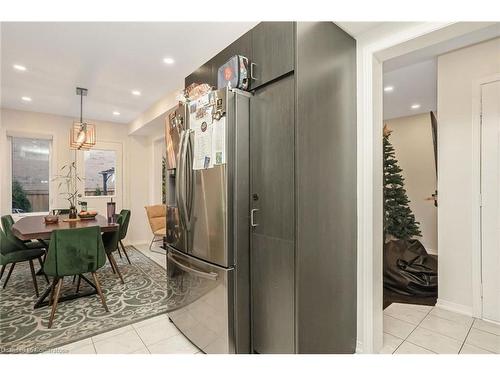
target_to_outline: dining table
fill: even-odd
[[[97,215],[92,219],[82,219],[70,220],[67,215],[60,215],[59,220],[55,223],[45,223],[45,216],[28,216],[22,217],[12,225],[12,233],[18,238],[23,241],[32,240],[37,240],[46,245],[47,252],[49,247],[46,241],[50,239],[51,235],[54,230],[81,228],[96,226],[100,227],[102,233],[111,232],[118,230],[120,226],[115,222],[101,215]],[[63,296],[58,301],[65,301],[97,294],[97,288],[93,282],[83,275],[78,276],[93,288],[87,291],[78,291],[75,293]],[[40,296],[33,307],[38,308],[49,305],[49,301],[45,301],[54,285],[50,285]]]

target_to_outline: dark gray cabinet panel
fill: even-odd
[[[185,87],[187,87],[193,83],[197,83],[198,84],[203,83],[207,83],[212,86],[217,87],[217,81],[216,74],[214,74],[214,68],[212,60],[211,60],[200,67],[195,71],[185,78]]]
[[[252,309],[253,323],[252,327],[253,337],[253,351],[264,354],[294,353],[294,272],[293,241],[289,241],[254,233],[252,237],[252,255],[254,259],[252,270]]]
[[[297,313],[298,334],[297,348],[299,353],[354,353],[356,341],[356,121],[356,49],[354,39],[330,22],[298,22],[297,27],[297,66],[295,72],[297,83],[297,109],[296,120],[297,148],[296,152],[297,204]]]
[[[251,52],[252,46],[251,31],[249,31],[235,41],[186,78],[185,83],[186,87],[193,83],[207,83],[212,86],[217,87],[217,78],[218,68],[230,59],[233,55],[242,55],[251,60]]]
[[[254,64],[254,75],[256,79],[252,84],[254,88],[264,84],[289,72],[294,69],[294,22],[262,22],[252,29],[252,58],[251,60]]]
[[[294,76],[289,76],[257,91],[250,104],[251,129],[250,133],[251,155],[251,207],[259,210],[254,214],[254,219],[258,226],[252,228],[251,244],[252,294],[253,348],[260,353],[294,353],[294,182]]]
[[[216,85],[217,83],[217,78],[218,68],[229,60],[233,56],[237,55],[241,55],[246,57],[251,61],[251,32],[249,31],[223,50],[212,59]]]

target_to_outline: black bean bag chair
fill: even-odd
[[[417,240],[394,240],[385,243],[384,248],[383,274],[384,282],[384,287],[390,290],[404,295],[428,297],[437,296],[437,257],[428,254],[423,245]]]

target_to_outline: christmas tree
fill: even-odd
[[[384,170],[384,231],[386,239],[391,236],[397,239],[410,239],[415,236],[421,236],[419,225],[409,206],[410,201],[404,188],[404,179],[401,174],[402,170],[399,166],[395,156],[394,148],[388,139],[391,133],[386,124],[384,127],[383,142]]]

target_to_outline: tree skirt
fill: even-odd
[[[181,288],[167,284],[165,269],[129,245],[127,249],[132,265],[127,263],[124,257],[121,261],[116,251],[114,255],[125,281],[123,286],[117,275],[113,273],[109,263],[97,271],[110,313],[106,312],[102,306],[97,294],[59,303],[52,328],[47,329],[50,312],[50,306],[33,309],[36,298],[29,268],[27,261],[16,265],[6,289],[0,289],[0,353],[37,353],[102,333],[164,313],[190,301],[185,299],[197,298],[205,292],[199,288],[197,295],[182,293],[188,285]],[[72,281],[73,277],[65,277],[61,295],[74,293],[76,286]],[[48,285],[42,276],[37,277],[40,295]],[[82,279],[80,291],[85,292],[90,288]],[[189,282],[196,284],[197,280],[193,279]],[[6,278],[6,271],[1,282]]]

